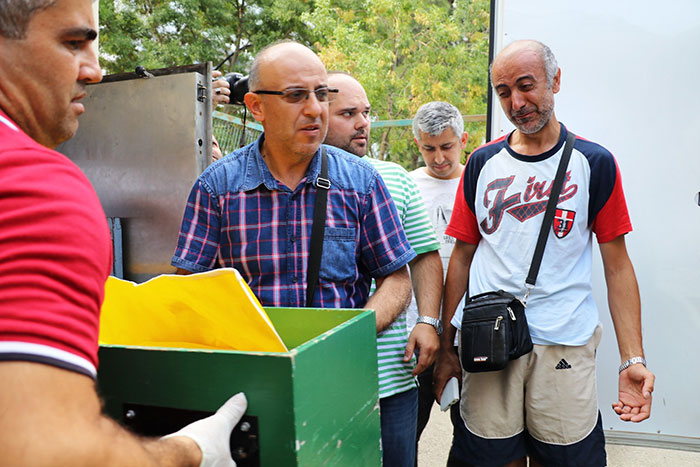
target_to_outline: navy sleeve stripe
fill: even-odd
[[[57,358],[53,358],[49,356],[32,354],[16,353],[0,353],[0,361],[25,361],[44,364],[60,368],[82,374],[96,380],[96,374],[84,366],[77,365]]]
[[[617,176],[617,167],[613,155],[607,150],[598,144],[581,138],[577,138],[574,147],[577,151],[581,152],[588,162],[590,169],[589,202],[588,215],[589,226],[592,225],[595,219],[610,198],[614,188]]]

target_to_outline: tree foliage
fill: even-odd
[[[488,50],[488,24],[489,0],[143,0],[101,0],[100,5],[100,42],[102,65],[109,73],[132,71],[139,65],[150,69],[211,61],[216,65],[232,52],[232,57],[222,68],[222,72],[235,71],[246,73],[253,55],[264,46],[279,39],[290,38],[310,46],[317,51],[329,70],[342,70],[352,74],[364,85],[377,120],[410,120],[421,105],[432,100],[452,102],[464,115],[486,114]],[[396,161],[410,169],[421,163],[409,126],[373,129],[371,150],[374,157]],[[471,150],[484,140],[485,124],[469,125]]]
[[[139,65],[149,68],[160,68],[212,61],[215,66],[230,54],[230,59],[221,68],[223,72],[234,71],[245,72],[254,54],[262,47],[274,41],[286,38],[308,43],[306,35],[307,27],[301,20],[302,14],[313,9],[313,2],[306,0],[101,0],[100,5],[101,58],[103,67],[110,73],[132,71]]]
[[[488,12],[489,4],[487,0],[466,0],[450,2],[442,0],[318,0],[315,8],[306,18],[314,27],[315,43],[322,59],[328,68],[349,72],[363,84],[378,120],[410,119],[422,104],[435,100],[449,101],[464,114],[486,114],[488,51]],[[372,131],[372,156],[399,162],[409,169],[419,165],[419,154],[413,142],[411,127],[391,127]],[[480,124],[470,132],[470,149],[481,143],[484,137],[485,125]]]

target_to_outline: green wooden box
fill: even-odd
[[[122,423],[126,422],[124,406],[130,404],[213,412],[230,396],[241,391],[245,393],[249,403],[246,415],[257,417],[260,466],[313,466],[317,465],[360,466],[381,465],[375,317],[372,311],[342,309],[266,308],[267,313],[290,351],[285,353],[247,352],[115,346],[101,346],[99,356],[98,386],[108,414]]]

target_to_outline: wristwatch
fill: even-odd
[[[647,365],[645,358],[640,356],[636,356],[629,359],[622,363],[622,364],[619,368],[618,374],[619,373],[621,373],[630,366],[634,364],[640,363],[646,367]]]
[[[416,324],[418,324],[423,323],[428,324],[434,327],[439,336],[442,332],[442,324],[440,320],[438,319],[427,316],[420,315],[417,319]]]

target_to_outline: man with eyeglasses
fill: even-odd
[[[172,262],[180,273],[201,272],[220,267],[233,267],[239,270],[263,306],[306,306],[307,270],[316,195],[327,180],[319,180],[323,149],[327,155],[329,188],[327,196],[325,230],[318,282],[310,284],[315,290],[310,306],[326,308],[367,308],[376,310],[377,332],[386,329],[405,308],[410,298],[411,286],[406,266],[416,256],[407,240],[395,207],[382,179],[370,164],[336,148],[321,145],[328,128],[329,102],[337,93],[328,87],[325,66],[311,50],[295,42],[282,42],[266,47],[256,56],[249,74],[249,91],[244,98],[247,108],[265,130],[259,140],[234,152],[209,166],[195,183],[187,203],[176,250]],[[372,277],[377,281],[377,290],[369,296]]]

